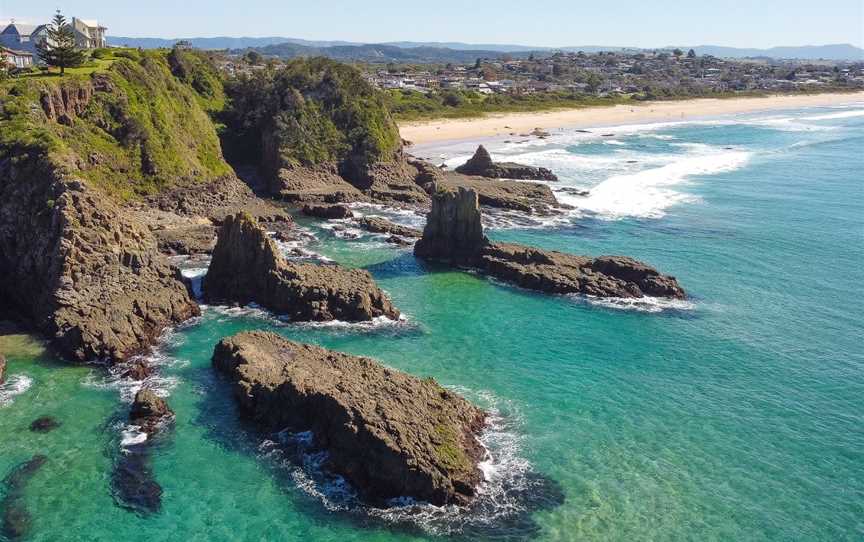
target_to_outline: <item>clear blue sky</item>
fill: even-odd
[[[117,0],[105,1],[87,0],[65,3],[54,0],[0,0],[0,22],[13,18],[28,22],[46,20],[58,6],[69,16],[96,18],[109,27],[109,35],[141,37],[273,36],[366,42],[404,41],[459,41],[473,43],[501,43],[546,46],[593,45],[652,47],[707,44],[746,47],[840,43],[864,44],[864,0],[687,0],[596,0],[589,2],[572,0],[427,0],[420,2],[405,0],[233,0]]]

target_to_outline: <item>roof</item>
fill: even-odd
[[[92,27],[99,27],[98,20],[92,19],[77,19],[78,21],[87,26]]]
[[[9,24],[3,31],[4,33],[11,28],[15,30],[18,35],[23,35],[28,36],[32,34],[36,29],[37,25],[19,23],[15,22]]]
[[[33,56],[33,54],[29,52],[25,51],[16,50],[5,47],[0,46],[0,51],[6,52],[16,56]]]

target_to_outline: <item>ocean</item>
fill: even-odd
[[[553,131],[547,140],[514,136],[483,141],[495,158],[549,167],[562,179],[549,185],[574,209],[563,216],[535,218],[494,211],[485,216],[489,237],[588,255],[631,255],[677,277],[691,297],[685,302],[601,300],[543,295],[504,285],[475,274],[428,265],[374,236],[337,223],[324,226],[299,218],[310,237],[302,246],[307,256],[369,269],[406,316],[404,321],[366,324],[289,325],[257,309],[205,308],[202,318],[167,333],[150,358],[161,371],[146,383],[167,398],[177,417],[174,432],[153,445],[152,470],[164,492],[161,513],[144,517],[115,505],[110,472],[125,448],[143,438],[124,422],[137,384],[93,366],[69,366],[45,354],[25,339],[1,339],[9,361],[7,384],[0,389],[0,478],[38,452],[48,459],[15,501],[33,517],[29,540],[252,540],[389,541],[432,540],[560,541],[581,540],[864,540],[864,318],[861,307],[864,255],[864,104],[670,123]],[[475,504],[467,511],[406,502],[397,509],[374,509],[357,504],[350,486],[320,468],[325,458],[309,448],[309,434],[260,434],[241,424],[226,385],[213,374],[209,360],[215,343],[226,335],[257,328],[272,329],[288,337],[374,358],[415,375],[435,378],[494,413],[483,439],[493,458],[482,466],[487,479]],[[413,153],[455,166],[471,155],[478,140],[417,147]],[[375,206],[357,206],[357,211],[422,226],[422,216]],[[48,414],[63,424],[50,434],[31,433],[29,423]],[[200,264],[185,262],[187,276],[201,276]],[[11,505],[9,496],[0,493],[0,508]],[[581,197],[566,188],[590,191]]]

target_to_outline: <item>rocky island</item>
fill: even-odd
[[[368,272],[339,266],[289,262],[283,258],[274,242],[250,215],[241,213],[226,219],[221,228],[211,264],[203,283],[204,295],[207,302],[230,302],[244,305],[254,302],[294,321],[323,321],[328,320],[367,321],[380,316],[398,319],[399,313],[384,292],[379,289]]]
[[[594,258],[544,250],[516,244],[490,242],[484,235],[477,195],[473,190],[462,188],[456,190],[442,188],[433,197],[432,206],[422,238],[415,245],[415,255],[424,259],[477,268],[489,275],[529,289],[558,294],[581,294],[600,297],[638,298],[647,296],[682,299],[687,296],[674,277],[663,275],[648,265],[625,256],[605,256]]]
[[[461,166],[457,167],[455,171],[465,175],[486,177],[496,179],[533,180],[558,181],[557,176],[548,169],[508,162],[493,162],[491,156],[484,146],[480,145],[471,159]]]
[[[431,379],[420,379],[386,367],[371,359],[353,356],[287,340],[276,334],[265,332],[247,332],[219,341],[213,353],[213,366],[228,377],[239,405],[250,418],[269,429],[312,430],[317,445],[329,452],[332,469],[349,480],[368,502],[382,504],[393,497],[411,497],[437,505],[469,503],[483,477],[478,465],[486,453],[476,437],[484,426],[485,413],[454,393],[443,388]]]

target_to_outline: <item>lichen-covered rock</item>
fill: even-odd
[[[415,255],[425,259],[478,268],[487,274],[529,289],[558,294],[574,293],[602,297],[637,298],[647,296],[683,299],[687,296],[674,277],[661,274],[652,267],[628,257],[618,256],[605,256],[593,258],[543,250],[518,244],[492,243],[484,237],[477,195],[474,191],[460,188],[456,190],[440,190],[433,198],[432,207],[423,236],[415,246]]]
[[[488,152],[481,144],[474,155],[464,164],[456,168],[456,172],[466,175],[472,175],[496,179],[535,180],[557,181],[559,179],[549,169],[507,162],[495,163]]]
[[[323,321],[336,319],[346,321],[367,321],[380,316],[398,318],[399,312],[366,271],[329,265],[299,264],[285,260],[274,243],[252,217],[243,214],[227,218],[221,228],[211,264],[203,283],[205,299],[211,302],[230,302],[245,305],[253,302],[296,321]]]
[[[459,396],[443,388],[431,379],[420,379],[386,367],[370,359],[327,350],[316,346],[289,341],[274,333],[246,332],[223,340],[215,346],[213,365],[233,382],[236,397],[243,411],[268,429],[312,430],[318,446],[328,451],[332,468],[350,481],[365,499],[377,504],[396,497],[412,497],[438,505],[467,503],[474,495],[483,475],[477,465],[486,453],[476,438],[484,425],[485,413]]]

